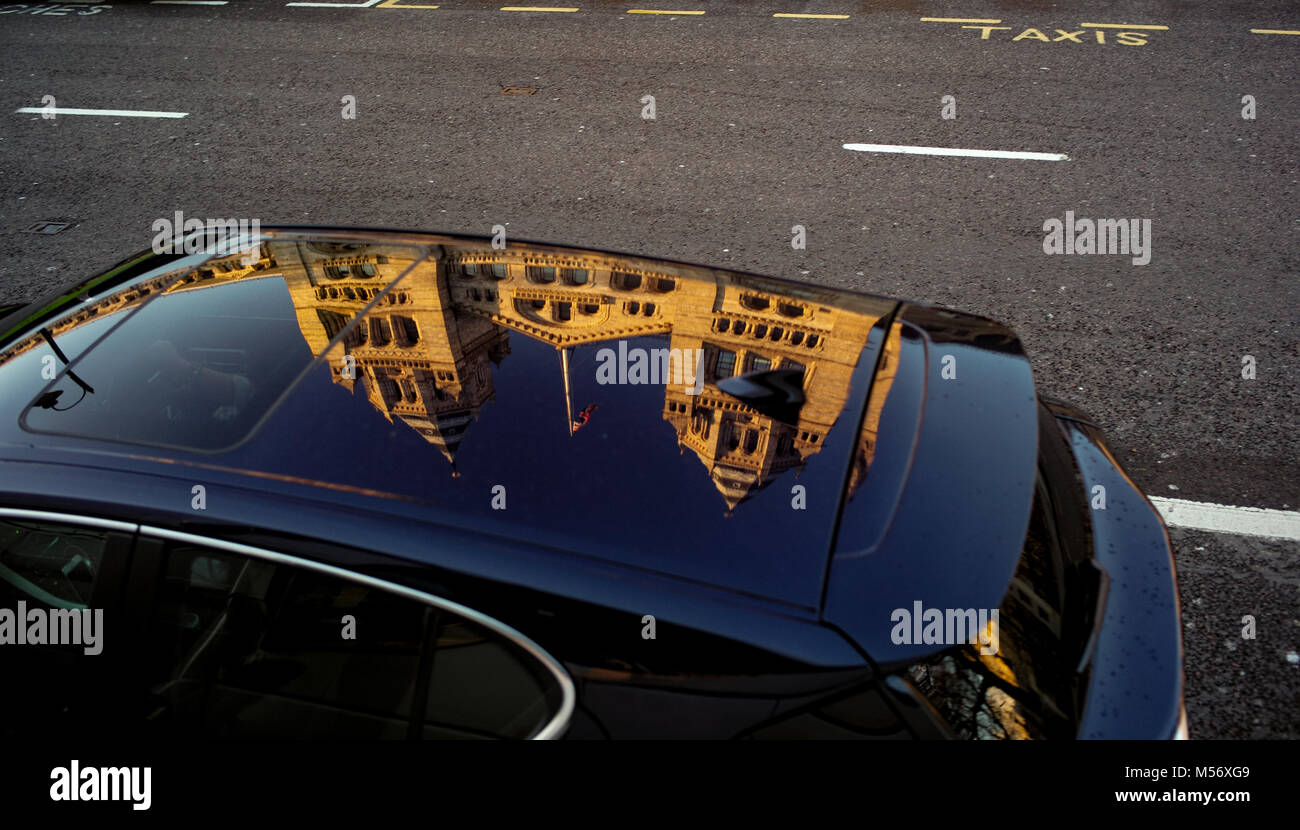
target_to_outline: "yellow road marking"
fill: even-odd
[[[680,11],[652,10],[638,9],[628,9],[627,14],[642,14],[665,15],[704,15],[705,11],[700,10]]]
[[[500,8],[501,11],[522,12],[568,12],[570,13],[579,11],[578,7],[546,7],[524,6],[506,6]]]
[[[921,22],[947,22],[964,23],[987,24],[997,24],[1003,21],[1000,19],[979,19],[930,17],[922,17]]]
[[[790,18],[813,19],[848,19],[850,15],[826,14],[786,13],[774,13],[773,18]]]
[[[1080,23],[1080,27],[1095,28],[1110,28],[1132,30],[1168,30],[1169,26],[1157,25],[1142,25],[1120,24],[1098,23]]]
[[[1300,30],[1284,30],[1262,29],[1251,29],[1251,33],[1262,34],[1291,35],[1300,35]]]

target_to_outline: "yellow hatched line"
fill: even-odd
[[[518,12],[554,12],[571,13],[579,11],[579,7],[547,7],[525,6],[506,6],[500,8],[501,11]]]
[[[790,13],[775,13],[771,16],[775,18],[823,19],[848,19],[850,15],[830,14]]]
[[[625,13],[632,14],[671,15],[704,15],[706,11],[700,10],[680,10],[676,11],[662,10],[630,9]]]
[[[1263,29],[1250,29],[1251,33],[1260,34],[1287,35],[1300,35],[1300,30],[1285,30]]]

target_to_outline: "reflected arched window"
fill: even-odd
[[[735,361],[736,356],[734,352],[728,351],[720,351],[717,360],[715,367],[715,374],[717,378],[727,378],[731,377],[734,371]]]
[[[536,299],[529,301],[532,308],[537,310],[541,310],[545,309],[547,301],[542,299]]]
[[[628,291],[638,289],[642,283],[642,279],[640,275],[621,272],[614,272],[611,278],[611,284],[614,289]]]
[[[766,336],[768,329],[767,325],[760,324],[755,326],[753,333],[754,338],[762,338]]]
[[[740,303],[744,308],[755,311],[762,311],[768,309],[770,305],[769,299],[751,295],[742,295],[740,298]]]
[[[625,306],[625,312],[630,315],[635,315],[639,313],[640,309],[640,303],[636,301],[630,301]]]
[[[528,280],[535,283],[546,284],[554,283],[556,280],[556,267],[531,266],[527,266],[526,273]]]
[[[744,321],[736,321],[733,326],[732,333],[736,335],[742,335],[746,331],[747,325]]]
[[[707,409],[697,407],[693,413],[691,423],[691,429],[692,433],[701,438],[708,439],[711,429],[711,411]]]
[[[803,316],[805,310],[800,306],[788,303],[780,303],[778,306],[779,313],[787,317],[795,318]]]
[[[722,318],[715,321],[715,330],[721,333],[726,333],[730,327],[730,319]]]
[[[773,327],[770,332],[770,339],[773,341],[780,341],[784,333],[783,329],[780,327]]]
[[[598,313],[599,309],[599,305],[594,303],[583,304],[580,309],[584,315],[594,315]]]
[[[416,390],[414,385],[409,378],[402,378],[400,382],[401,388],[405,401],[409,403],[416,401]]]
[[[347,317],[336,312],[323,309],[317,309],[317,315],[323,326],[329,339],[333,340],[343,329],[347,322]]]
[[[500,280],[507,278],[508,274],[507,264],[493,264],[490,271],[492,278]]]
[[[789,342],[793,345],[800,345],[804,338],[804,333],[799,331],[793,331]]]
[[[646,303],[644,306],[644,310],[643,312],[645,316],[652,316],[655,311],[655,303]]]
[[[476,264],[462,264],[459,270],[462,277],[470,279],[479,276],[479,266]]]
[[[419,333],[415,321],[410,317],[395,315],[392,319],[392,324],[395,336],[399,345],[403,347],[410,347],[419,342]]]
[[[820,336],[816,334],[810,334],[807,338],[806,344],[808,348],[816,347],[820,340]]]
[[[667,293],[673,291],[675,288],[675,282],[673,279],[665,278],[658,278],[655,283],[655,289],[661,293]]]
[[[554,307],[554,319],[561,322],[566,322],[572,320],[572,304],[569,302],[557,302]]]
[[[744,452],[747,454],[752,454],[757,450],[758,442],[758,434],[755,429],[750,428],[745,431],[744,446]]]
[[[380,347],[389,345],[392,340],[391,328],[388,321],[384,318],[380,317],[373,317],[369,320],[370,336],[370,340],[373,346]]]
[[[565,274],[566,282],[573,285],[587,285],[590,281],[590,276],[587,269],[565,269]]]

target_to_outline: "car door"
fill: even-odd
[[[155,738],[280,739],[319,738],[372,739],[552,738],[562,735],[574,707],[574,688],[562,666],[520,633],[467,607],[344,567],[284,552],[157,528],[143,527],[127,593],[132,629],[140,644],[128,673],[123,730]]]

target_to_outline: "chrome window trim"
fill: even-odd
[[[576,693],[574,684],[561,664],[527,636],[507,625],[461,604],[378,578],[296,556],[233,542],[141,524],[139,531],[142,535],[205,546],[317,572],[392,593],[460,615],[500,635],[525,651],[549,670],[560,686],[562,694],[561,706],[552,719],[529,740],[552,740],[561,737],[569,724],[576,705]]]
[[[0,508],[0,518],[19,518],[89,526],[109,530],[131,533],[137,532],[140,526],[133,523],[62,513],[14,508]]]
[[[527,636],[507,625],[461,604],[401,585],[338,567],[291,555],[218,539],[145,525],[65,513],[0,507],[0,518],[17,518],[79,525],[144,535],[205,546],[317,572],[369,586],[458,614],[500,635],[525,651],[549,670],[560,686],[562,694],[561,704],[553,719],[529,739],[534,740],[552,740],[560,738],[569,725],[576,705],[576,689],[567,672],[559,662]]]

